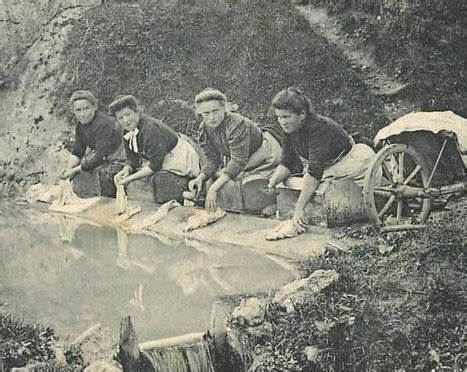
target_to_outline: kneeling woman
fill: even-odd
[[[357,185],[362,186],[365,171],[371,159],[374,155],[374,151],[369,146],[362,144],[355,145],[353,140],[343,128],[331,119],[315,113],[307,96],[297,88],[290,87],[279,92],[271,102],[279,123],[286,134],[283,143],[283,152],[281,162],[270,179],[269,187],[273,188],[279,183],[289,177],[294,169],[301,165],[296,163],[304,162],[303,186],[299,197],[294,209],[293,221],[298,225],[302,225],[307,222],[305,216],[305,207],[312,200],[321,181],[329,179],[352,179]]]
[[[109,113],[115,116],[117,122],[122,128],[124,132],[124,142],[126,157],[126,165],[115,177],[115,184],[126,185],[135,180],[150,176],[162,170],[169,171],[177,175],[192,178],[197,177],[200,172],[199,155],[195,148],[184,135],[178,134],[165,124],[158,120],[145,115],[141,111],[136,98],[130,95],[118,97],[109,107]]]
[[[207,88],[199,93],[195,98],[196,113],[201,115],[203,120],[200,127],[199,143],[206,157],[201,174],[194,180],[190,181],[189,188],[200,190],[204,181],[208,181],[206,185],[207,192],[205,206],[208,210],[216,207],[217,196],[219,191],[230,181],[240,179],[253,174],[262,174],[267,179],[279,162],[281,151],[280,142],[271,133],[262,131],[256,123],[238,114],[228,111],[226,95],[217,90]]]

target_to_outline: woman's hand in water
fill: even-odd
[[[208,192],[206,197],[205,204],[205,209],[211,211],[216,209],[217,207],[217,191],[213,190],[213,188],[211,187]]]

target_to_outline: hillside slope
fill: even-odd
[[[288,85],[299,85],[308,92],[319,110],[334,117],[352,131],[364,128],[372,130],[381,123],[378,104],[363,84],[359,75],[352,71],[347,60],[321,37],[311,31],[307,23],[292,6],[269,4],[266,8],[261,0],[247,4],[240,4],[235,7],[183,6],[117,6],[92,10],[76,26],[65,53],[69,62],[67,68],[71,76],[59,89],[59,103],[62,108],[65,99],[74,89],[87,87],[95,92],[106,106],[116,94],[133,93],[141,99],[149,113],[161,117],[167,116],[167,102],[180,100],[191,103],[196,93],[209,85],[222,90],[234,101],[239,104],[241,112],[253,118],[264,120],[270,101],[276,92]],[[186,125],[185,118],[179,121],[169,115],[168,123],[178,127]]]
[[[104,110],[116,95],[130,92],[140,98],[148,113],[164,120],[176,129],[192,134],[197,130],[198,122],[190,107],[195,93],[208,86],[224,90],[232,101],[238,104],[242,113],[261,122],[274,119],[267,116],[269,104],[275,93],[288,85],[296,85],[308,92],[318,111],[331,117],[341,123],[358,138],[360,134],[370,138],[384,121],[380,104],[364,84],[360,74],[354,71],[346,58],[331,45],[312,31],[301,15],[290,5],[269,4],[266,8],[262,1],[258,0],[236,6],[211,6],[205,2],[200,6],[174,5],[113,5],[90,8],[76,8],[59,15],[26,54],[20,66],[18,84],[1,93],[0,110],[5,123],[2,127],[0,161],[2,165],[3,194],[10,194],[21,189],[16,186],[39,181],[53,181],[66,155],[62,148],[69,146],[73,129],[68,123],[68,98],[75,89],[88,89],[96,93]]]

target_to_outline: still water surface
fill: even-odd
[[[118,333],[121,316],[131,315],[141,341],[206,330],[209,324],[212,303],[218,295],[260,291],[275,288],[293,279],[291,273],[270,259],[246,249],[232,246],[222,247],[202,243],[162,241],[149,236],[128,234],[121,230],[96,226],[58,214],[52,214],[16,207],[0,201],[0,304],[7,303],[6,310],[30,321],[51,324],[62,338],[73,338],[98,322]]]

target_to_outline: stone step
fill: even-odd
[[[319,186],[312,201],[306,206],[305,213],[311,224],[331,227],[366,220],[367,216],[364,206],[362,188],[358,186],[351,180],[334,180],[330,181],[323,181]],[[278,214],[280,218],[285,219],[292,217],[295,205],[299,197],[302,187],[303,181],[301,177],[292,177],[277,186],[277,200]]]

